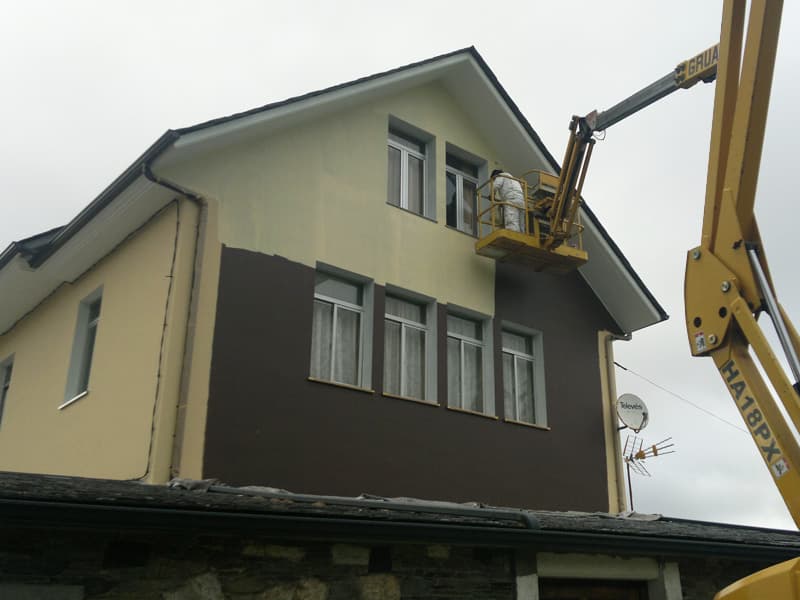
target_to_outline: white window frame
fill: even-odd
[[[532,363],[533,381],[533,410],[534,420],[531,424],[546,427],[547,423],[545,388],[545,374],[543,354],[543,335],[541,331],[503,322],[501,326],[501,359],[503,354],[510,354],[514,359],[515,391],[519,391],[516,362],[517,358],[528,360]],[[503,332],[530,339],[532,354],[527,354],[514,349],[506,348],[503,342]],[[512,419],[505,415],[506,420],[523,423],[529,423],[519,419],[519,397],[515,392],[515,399],[517,411],[517,418]],[[504,369],[502,360],[500,367]]]
[[[0,362],[0,425],[2,424],[5,407],[11,383],[11,379],[13,375],[14,355],[12,355]]]
[[[358,346],[356,387],[371,389],[372,322],[373,292],[372,281],[329,265],[318,267],[317,271],[348,284],[359,287],[361,291],[361,306],[336,298],[317,293],[315,282],[314,300],[332,304],[334,308],[332,320],[331,345],[330,370],[328,377],[322,379],[312,376],[310,378],[343,385],[354,385],[349,383],[334,380],[334,372],[336,343],[336,322],[339,308],[359,313],[359,342]]]
[[[425,381],[424,396],[421,400],[435,402],[437,394],[436,333],[436,300],[432,298],[387,284],[385,288],[385,296],[421,306],[425,315],[425,323],[421,324],[395,315],[389,315],[384,308],[384,320],[392,320],[401,323],[401,361],[403,357],[405,333],[405,326],[423,330],[425,334]],[[402,379],[402,362],[401,365],[401,397],[410,397],[405,394]],[[394,395],[391,391],[387,393],[384,387],[384,393]],[[386,360],[384,344],[384,361]]]
[[[410,145],[414,140],[409,136],[391,127],[389,131],[390,136],[396,136],[387,138],[387,142],[388,146],[401,152],[400,167],[400,208],[407,210],[415,214],[426,216],[428,203],[427,198],[428,177],[427,158],[425,151],[421,153]],[[409,157],[414,157],[422,162],[422,195],[421,202],[422,212],[418,213],[409,208],[408,193]],[[418,144],[426,147],[425,142],[419,140]],[[386,202],[393,206],[396,205],[389,203],[388,198]],[[408,145],[402,142],[407,141]]]
[[[337,383],[348,383],[337,381],[334,377],[334,366],[336,361],[337,341],[337,322],[340,310],[347,310],[358,314],[359,318],[359,338],[363,329],[364,313],[362,306],[350,303],[337,298],[327,296],[315,292],[314,296],[314,300],[332,305],[333,309],[331,339],[331,345],[330,370],[325,379]],[[356,358],[356,366],[357,370],[356,379],[356,383],[361,381],[363,345],[359,339],[358,350],[358,355]]]
[[[65,393],[64,402],[57,408],[62,409],[88,395],[92,369],[97,353],[97,335],[103,308],[102,287],[94,291],[80,302],[78,312]],[[96,302],[101,302],[98,316],[90,321],[90,309]],[[91,335],[92,340],[91,353],[88,344]],[[86,373],[84,382],[84,373]]]
[[[464,197],[463,190],[463,181],[465,180],[474,184],[477,189],[478,185],[478,179],[469,174],[449,165],[446,165],[446,172],[456,176],[456,229],[469,235],[476,236],[478,231],[478,215],[479,207],[476,199],[474,209],[475,221],[473,224],[473,230],[468,230],[464,221],[463,216]],[[453,227],[449,223],[448,226]]]
[[[482,347],[482,355],[481,365],[482,373],[482,410],[477,412],[490,416],[496,416],[494,397],[493,331],[491,318],[467,309],[448,307],[447,315],[475,322],[480,326],[482,339],[478,340],[450,331],[447,322],[445,322],[446,338],[452,338],[460,341],[459,353],[461,373],[464,373],[464,343],[469,343]],[[451,404],[448,390],[447,407],[474,412],[463,407],[464,387],[464,379],[462,375],[461,382],[460,406],[455,406]],[[449,352],[446,345],[446,352]],[[449,355],[446,360],[449,362]]]

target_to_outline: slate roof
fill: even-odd
[[[232,487],[212,481],[175,480],[168,485],[152,485],[136,482],[0,472],[0,527],[47,528],[54,526],[85,529],[190,530],[196,533],[221,532],[236,534],[241,532],[283,539],[321,539],[402,543],[416,541],[513,547],[535,547],[538,551],[611,553],[619,555],[689,557],[708,556],[771,561],[786,560],[800,555],[800,532],[740,526],[663,517],[659,515],[625,515],[516,509],[403,498],[345,497],[299,494],[274,488],[256,487]]]

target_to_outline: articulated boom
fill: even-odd
[[[494,182],[490,180],[478,188],[476,202],[481,208],[478,219],[480,237],[475,247],[478,254],[499,260],[525,264],[538,271],[567,272],[583,265],[589,258],[582,248],[581,233],[583,229],[579,221],[579,210],[582,190],[595,141],[594,134],[609,127],[679,89],[687,89],[700,81],[709,82],[715,79],[720,45],[715,45],[703,52],[682,62],[671,72],[609,109],[599,113],[595,110],[584,117],[573,116],[569,127],[570,133],[559,177],[538,171],[531,171],[522,175],[516,180],[523,192],[525,206],[521,208],[495,199]],[[503,211],[522,210],[524,228],[520,232],[504,229]]]
[[[776,299],[753,209],[782,9],[782,0],[752,0],[746,40],[742,54],[746,0],[726,0],[724,6],[701,245],[688,251],[685,284],[686,327],[693,356],[711,356],[796,524],[800,525],[800,447],[777,402],[750,354],[751,348],[794,427],[800,427],[800,339]],[[757,573],[720,592],[717,599],[774,598],[779,599],[800,598],[796,583],[800,574],[800,559]],[[762,311],[772,318],[795,381],[790,382],[755,319]]]

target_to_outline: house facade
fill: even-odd
[[[667,317],[588,207],[582,208],[583,244],[591,259],[580,270],[557,276],[475,255],[474,247],[479,231],[475,193],[495,167],[519,174],[534,168],[557,173],[558,165],[477,52],[472,48],[257,109],[165,134],[67,226],[14,243],[0,255],[0,373],[4,378],[0,423],[0,470],[164,482],[172,477],[213,478],[237,485],[260,484],[308,494],[401,496],[538,509],[618,511],[624,507],[615,416],[612,342]]]

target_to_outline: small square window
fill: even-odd
[[[544,375],[541,357],[541,336],[502,330],[502,358],[505,419],[533,424],[546,424],[543,380]]]
[[[477,206],[478,166],[449,152],[446,156],[446,205],[447,225],[471,235],[477,235]]]

